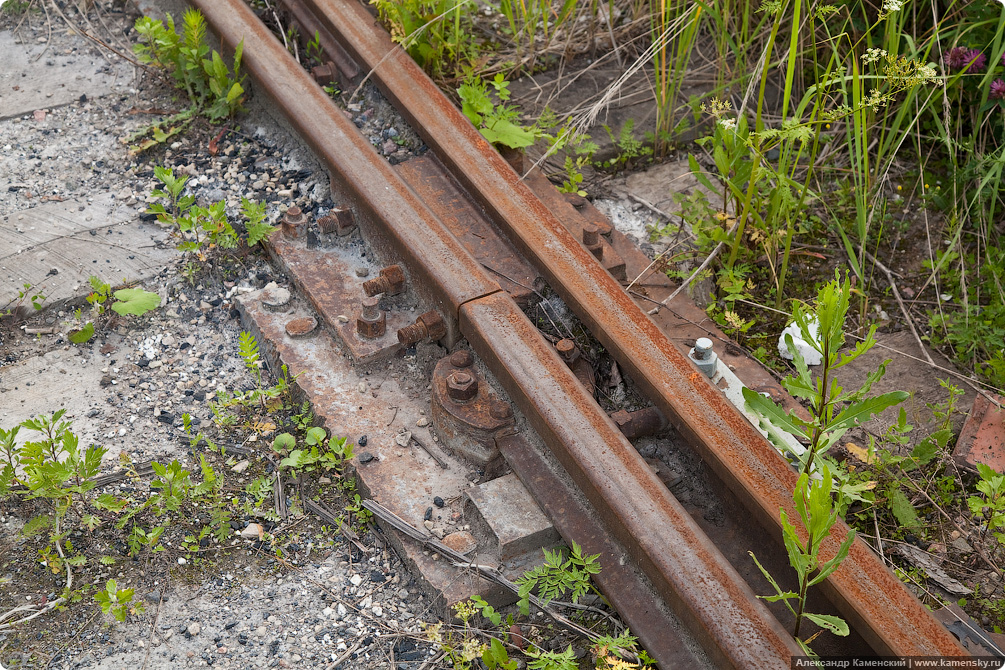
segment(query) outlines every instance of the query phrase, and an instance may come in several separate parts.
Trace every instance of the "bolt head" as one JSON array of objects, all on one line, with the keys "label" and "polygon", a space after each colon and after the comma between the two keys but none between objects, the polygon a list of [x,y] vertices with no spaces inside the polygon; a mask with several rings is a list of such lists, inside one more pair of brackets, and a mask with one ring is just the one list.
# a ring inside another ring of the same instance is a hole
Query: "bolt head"
[{"label": "bolt head", "polygon": [[574,363],[578,358],[580,353],[574,341],[570,339],[562,339],[557,342],[555,346],[562,359],[568,364]]},{"label": "bolt head", "polygon": [[500,420],[510,419],[513,415],[512,408],[507,404],[503,402],[495,402],[490,409],[490,416],[495,419]]},{"label": "bolt head", "polygon": [[453,400],[459,402],[465,402],[472,399],[477,395],[478,385],[476,378],[472,375],[466,372],[458,371],[454,371],[447,377],[447,388],[448,396]]},{"label": "bolt head", "polygon": [[470,367],[473,363],[473,358],[470,352],[466,350],[460,350],[453,353],[450,358],[450,363],[453,367],[462,368]]}]

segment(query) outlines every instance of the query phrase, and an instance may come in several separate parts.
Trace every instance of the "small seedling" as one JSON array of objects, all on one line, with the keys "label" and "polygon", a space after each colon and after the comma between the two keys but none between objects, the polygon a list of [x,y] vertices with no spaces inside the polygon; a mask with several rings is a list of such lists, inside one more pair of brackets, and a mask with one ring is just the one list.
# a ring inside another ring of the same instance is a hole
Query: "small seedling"
[{"label": "small seedling", "polygon": [[784,511],[779,511],[783,529],[783,538],[791,566],[796,571],[799,585],[799,592],[783,591],[771,574],[760,564],[753,552],[749,552],[756,565],[777,593],[771,596],[757,596],[771,602],[782,602],[795,618],[793,634],[800,646],[809,653],[808,644],[815,638],[816,634],[804,641],[800,636],[803,619],[807,619],[839,636],[846,636],[850,633],[847,623],[838,617],[830,615],[812,614],[804,611],[809,588],[821,582],[836,570],[847,556],[855,536],[854,530],[850,530],[837,552],[831,559],[821,563],[819,553],[821,545],[839,519],[838,507],[832,501],[832,480],[830,470],[826,465],[821,468],[821,479],[810,482],[810,476],[805,473],[800,476],[793,495],[795,506],[807,535],[804,542]]},{"label": "small seedling", "polygon": [[119,589],[115,579],[109,579],[104,590],[96,593],[94,599],[101,607],[102,612],[106,614],[110,613],[120,622],[124,622],[128,613],[144,612],[142,601],[133,602],[134,589]]}]

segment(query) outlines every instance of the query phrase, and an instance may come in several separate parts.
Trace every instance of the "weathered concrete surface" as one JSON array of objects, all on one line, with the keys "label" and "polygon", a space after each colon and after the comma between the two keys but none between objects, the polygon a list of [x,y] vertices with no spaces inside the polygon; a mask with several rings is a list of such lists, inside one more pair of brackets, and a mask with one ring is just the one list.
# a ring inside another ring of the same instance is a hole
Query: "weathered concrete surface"
[{"label": "weathered concrete surface", "polygon": [[88,279],[93,275],[113,285],[144,279],[160,271],[168,261],[177,255],[166,229],[156,224],[139,222],[137,209],[118,204],[112,194],[103,193],[88,201],[49,202],[0,219],[0,307],[16,301],[25,283],[31,284],[32,292],[42,291],[47,304],[85,294],[90,291]]},{"label": "weathered concrete surface", "polygon": [[55,108],[78,101],[83,95],[89,99],[110,94],[115,83],[124,84],[132,74],[132,67],[117,58],[110,64],[100,55],[85,47],[57,51],[47,47],[46,43],[23,44],[17,34],[4,30],[0,35],[0,52],[3,56],[4,65],[0,70],[0,119],[30,114],[37,110]]}]

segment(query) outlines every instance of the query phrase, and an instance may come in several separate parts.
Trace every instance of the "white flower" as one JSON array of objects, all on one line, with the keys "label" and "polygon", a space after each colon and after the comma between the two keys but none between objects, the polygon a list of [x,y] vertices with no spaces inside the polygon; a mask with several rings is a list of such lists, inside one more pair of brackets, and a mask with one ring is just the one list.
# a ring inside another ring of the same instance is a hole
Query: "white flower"
[{"label": "white flower", "polygon": [[735,119],[729,118],[724,118],[719,120],[719,124],[721,128],[725,131],[733,131],[736,127],[736,123]]},{"label": "white flower", "polygon": [[884,0],[882,11],[886,14],[893,13],[898,11],[902,8],[904,4],[904,0]]},{"label": "white flower", "polygon": [[868,64],[876,62],[887,56],[887,51],[879,48],[869,48],[862,56],[863,63]]}]

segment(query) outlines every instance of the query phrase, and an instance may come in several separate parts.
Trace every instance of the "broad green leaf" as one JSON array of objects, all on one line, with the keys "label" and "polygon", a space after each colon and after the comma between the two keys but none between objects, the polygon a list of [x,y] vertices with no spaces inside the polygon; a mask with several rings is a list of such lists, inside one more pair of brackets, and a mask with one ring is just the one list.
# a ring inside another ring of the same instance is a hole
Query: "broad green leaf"
[{"label": "broad green leaf", "polygon": [[146,291],[142,289],[120,289],[114,293],[117,302],[112,305],[112,309],[117,313],[121,315],[135,315],[140,316],[156,308],[160,305],[161,299],[158,294]]},{"label": "broad green leaf", "polygon": [[76,330],[72,330],[68,333],[68,337],[71,342],[75,344],[82,344],[87,342],[93,337],[94,331],[94,326],[93,322],[88,322],[80,329]]},{"label": "broad green leaf", "polygon": [[824,628],[839,636],[845,636],[849,635],[849,628],[847,623],[839,617],[831,615],[827,615],[804,613],[805,617],[822,628]]},{"label": "broad green leaf", "polygon": [[985,464],[983,463],[977,463],[976,467],[982,479],[987,480],[992,480],[997,474],[997,472]]},{"label": "broad green leaf", "polygon": [[692,154],[688,154],[688,161],[690,170],[698,182],[703,186],[713,192],[718,193],[719,189],[712,184],[698,163],[694,155]]},{"label": "broad green leaf", "polygon": [[906,400],[910,394],[903,391],[894,391],[879,396],[871,397],[850,405],[840,412],[833,422],[826,427],[827,431],[847,430],[869,420],[873,414],[878,414],[888,408]]},{"label": "broad green leaf", "polygon": [[286,433],[282,433],[277,435],[272,444],[272,449],[278,452],[284,450],[288,450],[293,449],[296,445],[296,441],[293,435]]},{"label": "broad green leaf", "polygon": [[307,430],[305,440],[307,445],[321,445],[327,436],[327,434],[324,428],[317,427],[313,427]]},{"label": "broad green leaf", "polygon": [[532,145],[535,140],[534,134],[521,127],[516,125],[509,121],[504,119],[497,119],[492,123],[492,127],[485,127],[480,129],[483,136],[490,142],[501,144],[514,149],[526,147]]},{"label": "broad green leaf", "polygon": [[742,393],[746,407],[769,420],[773,425],[798,437],[809,439],[808,435],[800,424],[796,423],[797,419],[786,412],[773,401],[746,387],[742,387]]}]

